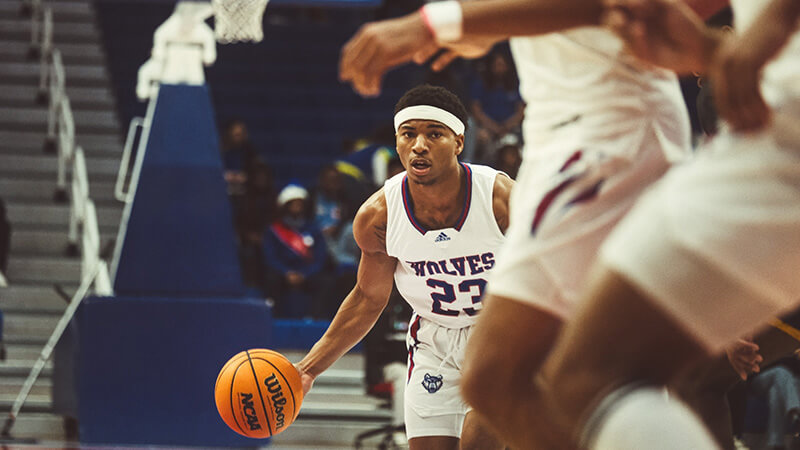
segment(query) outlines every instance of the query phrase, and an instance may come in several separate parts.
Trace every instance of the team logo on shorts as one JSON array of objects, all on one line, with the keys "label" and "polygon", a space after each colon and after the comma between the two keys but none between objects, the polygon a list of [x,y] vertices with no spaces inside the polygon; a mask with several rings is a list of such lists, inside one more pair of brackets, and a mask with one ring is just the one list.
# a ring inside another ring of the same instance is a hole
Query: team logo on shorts
[{"label": "team logo on shorts", "polygon": [[442,382],[443,376],[441,375],[437,376],[433,376],[427,373],[426,373],[422,382],[423,387],[431,394],[435,393],[442,387],[443,381]]}]

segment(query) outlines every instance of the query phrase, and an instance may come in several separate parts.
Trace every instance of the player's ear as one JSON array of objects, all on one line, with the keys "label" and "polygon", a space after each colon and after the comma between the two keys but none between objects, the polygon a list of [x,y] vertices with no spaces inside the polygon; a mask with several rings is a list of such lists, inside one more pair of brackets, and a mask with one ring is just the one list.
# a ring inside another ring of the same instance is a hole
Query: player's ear
[{"label": "player's ear", "polygon": [[463,151],[465,138],[464,134],[459,134],[461,135],[457,135],[455,140],[456,142],[456,150],[455,152],[456,156],[460,155]]}]

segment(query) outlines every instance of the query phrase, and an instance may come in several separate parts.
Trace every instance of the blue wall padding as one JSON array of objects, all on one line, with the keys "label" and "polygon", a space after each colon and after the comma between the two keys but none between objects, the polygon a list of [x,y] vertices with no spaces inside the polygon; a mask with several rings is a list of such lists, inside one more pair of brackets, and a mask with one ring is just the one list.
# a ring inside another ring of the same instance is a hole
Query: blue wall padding
[{"label": "blue wall padding", "polygon": [[211,297],[241,297],[244,291],[237,254],[231,207],[224,180],[215,122],[207,88],[202,86],[161,85],[144,159],[123,242],[114,280],[115,293],[122,296]]},{"label": "blue wall padding", "polygon": [[251,348],[270,348],[271,320],[269,309],[264,301],[231,299],[101,298],[87,298],[79,315],[80,338],[79,385],[80,436],[83,443],[106,444],[224,447],[264,445],[266,441],[244,438],[227,427],[219,416],[214,402],[214,387],[219,370],[230,357],[243,350]]}]

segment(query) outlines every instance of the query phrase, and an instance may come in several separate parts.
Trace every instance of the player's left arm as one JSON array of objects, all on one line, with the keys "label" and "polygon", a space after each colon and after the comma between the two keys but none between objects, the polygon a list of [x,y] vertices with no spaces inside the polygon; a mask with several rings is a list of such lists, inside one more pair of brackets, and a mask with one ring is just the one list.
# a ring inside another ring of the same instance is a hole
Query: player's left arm
[{"label": "player's left arm", "polygon": [[509,225],[509,201],[511,191],[514,185],[514,181],[507,175],[500,173],[496,176],[493,188],[493,210],[495,219],[501,231],[505,233]]}]

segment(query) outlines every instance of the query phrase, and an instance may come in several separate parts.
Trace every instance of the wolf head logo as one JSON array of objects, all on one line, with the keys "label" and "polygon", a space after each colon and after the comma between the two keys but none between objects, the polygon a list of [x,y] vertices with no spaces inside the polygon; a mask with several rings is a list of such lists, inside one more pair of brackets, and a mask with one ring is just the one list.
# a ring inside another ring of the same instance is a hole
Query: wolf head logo
[{"label": "wolf head logo", "polygon": [[430,375],[431,374],[426,373],[422,382],[423,387],[430,393],[432,394],[438,391],[442,387],[443,381],[443,375],[434,376]]}]

